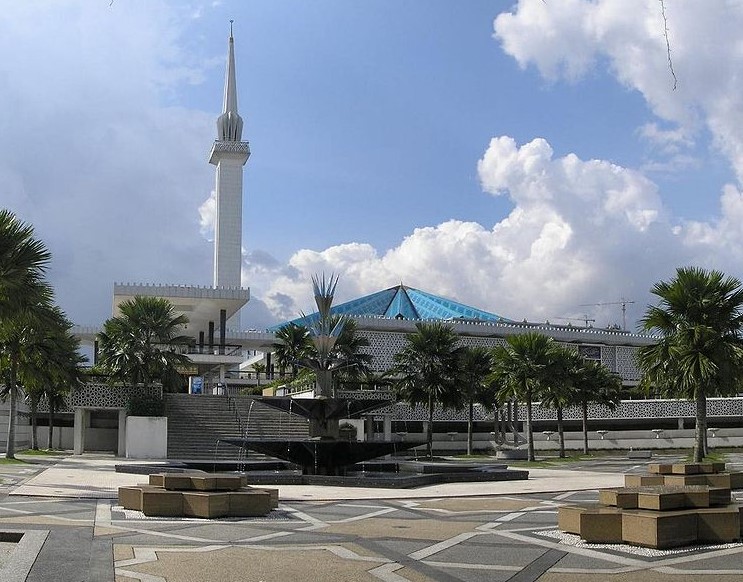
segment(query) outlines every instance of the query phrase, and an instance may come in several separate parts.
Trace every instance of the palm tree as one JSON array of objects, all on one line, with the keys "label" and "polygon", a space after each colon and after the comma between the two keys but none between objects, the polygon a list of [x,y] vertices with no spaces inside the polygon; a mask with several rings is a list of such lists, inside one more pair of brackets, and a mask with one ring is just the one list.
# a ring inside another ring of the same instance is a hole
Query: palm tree
[{"label": "palm tree", "polygon": [[261,373],[265,375],[267,367],[265,363],[261,362],[255,362],[252,367],[256,375],[257,385],[259,388],[260,386]]},{"label": "palm tree", "polygon": [[493,353],[493,372],[488,380],[498,386],[498,398],[502,400],[512,399],[525,401],[527,415],[526,422],[528,461],[535,461],[532,425],[532,402],[534,397],[539,394],[548,377],[554,340],[542,334],[531,332],[525,334],[509,336],[506,340],[506,345],[496,347]]},{"label": "palm tree", "polygon": [[0,356],[6,364],[3,376],[5,380],[5,390],[9,397],[9,420],[8,424],[6,458],[15,458],[15,434],[17,407],[17,352],[10,354],[7,347],[17,347],[18,327],[28,322],[37,306],[51,306],[51,290],[44,282],[44,273],[52,256],[43,243],[34,237],[33,227],[17,219],[9,210],[0,209]]},{"label": "palm tree", "polygon": [[580,406],[582,415],[583,445],[583,454],[589,454],[587,421],[588,417],[588,404],[593,403],[605,406],[611,410],[615,409],[621,398],[622,385],[621,378],[612,372],[600,362],[592,360],[583,360],[581,364],[572,371],[572,390],[573,398],[572,403]]},{"label": "palm tree", "polygon": [[46,289],[32,292],[26,297],[30,299],[45,296],[45,300],[26,303],[22,300],[17,301],[18,309],[14,315],[8,314],[0,320],[0,368],[5,379],[3,395],[9,397],[9,418],[7,436],[6,458],[15,458],[15,437],[17,406],[20,387],[19,377],[21,377],[25,355],[32,352],[40,337],[41,331],[57,324],[62,312],[51,305],[51,291],[46,285],[40,284]]},{"label": "palm tree", "polygon": [[740,280],[715,270],[710,271],[695,267],[677,268],[675,279],[667,282],[662,281],[654,285],[652,293],[659,298],[659,306],[649,306],[642,320],[642,326],[647,331],[660,334],[661,338],[656,344],[640,348],[638,356],[645,387],[655,386],[662,394],[696,401],[695,441],[693,454],[695,462],[701,461],[706,454],[706,399],[711,396],[740,393],[743,382],[743,291]]},{"label": "palm tree", "polygon": [[86,359],[79,353],[79,340],[70,333],[71,324],[61,312],[59,320],[52,325],[37,330],[36,336],[27,341],[20,361],[19,376],[29,401],[32,427],[32,449],[38,449],[37,428],[37,407],[42,398],[46,397],[50,413],[50,432],[53,431],[53,415],[56,407],[60,405],[67,393],[81,384],[83,376],[82,366]]},{"label": "palm tree", "polygon": [[556,409],[559,448],[559,458],[565,458],[565,447],[563,414],[564,408],[571,404],[573,385],[576,371],[582,365],[583,359],[573,350],[555,343],[550,354],[551,360],[549,364],[549,377],[542,387],[541,394],[541,406]]},{"label": "palm tree", "polygon": [[174,306],[165,298],[142,296],[137,296],[119,305],[120,315],[107,320],[104,325],[104,331],[99,334],[100,344],[100,365],[111,374],[112,379],[133,385],[142,384],[146,389],[154,382],[161,382],[165,390],[173,390],[180,387],[181,377],[178,368],[190,364],[188,356],[175,351],[176,346],[189,344],[193,339],[180,334],[188,319],[183,315],[177,315]]},{"label": "palm tree", "polygon": [[407,335],[403,349],[394,356],[394,372],[397,376],[394,384],[400,398],[413,406],[424,403],[428,409],[427,448],[428,457],[432,457],[433,425],[433,415],[437,401],[445,407],[458,405],[460,400],[456,382],[458,371],[458,336],[451,326],[439,322],[415,324],[417,331]]},{"label": "palm tree", "polygon": [[276,332],[275,337],[279,341],[273,344],[273,349],[277,359],[279,366],[282,370],[291,367],[291,381],[296,380],[299,368],[299,361],[307,356],[309,352],[312,348],[312,344],[309,331],[307,327],[296,324],[292,322],[282,327]]},{"label": "palm tree", "polygon": [[0,319],[16,314],[25,305],[31,305],[48,298],[49,288],[43,285],[43,275],[52,256],[40,240],[34,238],[33,227],[20,221],[8,210],[0,208]]},{"label": "palm tree", "polygon": [[473,426],[474,404],[478,403],[488,408],[493,408],[495,396],[492,386],[488,379],[492,371],[492,352],[486,348],[479,346],[468,346],[461,349],[459,362],[460,368],[458,378],[461,383],[463,393],[466,399],[468,407],[467,444],[467,455],[473,455]]},{"label": "palm tree", "polygon": [[[358,334],[356,321],[350,318],[345,318],[343,327],[333,348],[333,356],[340,364],[334,377],[337,386],[345,382],[355,383],[370,371],[369,365],[374,357],[370,354],[366,353],[362,350],[370,345],[368,339]],[[331,321],[331,327],[335,326],[341,316],[332,316]]]}]

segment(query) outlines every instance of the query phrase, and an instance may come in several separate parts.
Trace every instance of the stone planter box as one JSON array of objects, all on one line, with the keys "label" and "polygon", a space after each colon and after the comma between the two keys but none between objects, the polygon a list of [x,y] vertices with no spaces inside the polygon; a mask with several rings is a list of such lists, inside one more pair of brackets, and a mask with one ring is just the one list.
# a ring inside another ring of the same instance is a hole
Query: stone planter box
[{"label": "stone planter box", "polygon": [[157,417],[127,416],[126,424],[125,454],[127,458],[142,459],[167,459],[167,417]]}]

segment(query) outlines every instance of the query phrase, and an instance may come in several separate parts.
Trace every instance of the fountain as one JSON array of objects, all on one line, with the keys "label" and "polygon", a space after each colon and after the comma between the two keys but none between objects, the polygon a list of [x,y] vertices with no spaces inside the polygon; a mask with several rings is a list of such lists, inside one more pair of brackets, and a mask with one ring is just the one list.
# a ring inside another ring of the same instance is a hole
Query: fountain
[{"label": "fountain", "polygon": [[315,352],[296,363],[315,372],[319,395],[314,398],[268,397],[255,398],[258,402],[287,413],[301,416],[309,420],[309,440],[290,440],[275,438],[262,438],[224,439],[227,443],[294,463],[300,466],[304,475],[345,476],[349,467],[358,463],[414,447],[421,443],[397,441],[351,441],[339,438],[339,424],[342,419],[358,418],[390,403],[389,399],[366,399],[362,400],[335,398],[332,378],[335,371],[354,364],[335,352],[334,347],[347,321],[343,316],[334,320],[330,313],[338,277],[330,276],[327,280],[323,274],[322,278],[313,277],[314,298],[318,309],[318,317],[310,320],[309,329]]},{"label": "fountain", "polygon": [[[256,401],[289,414],[300,415],[309,420],[309,439],[258,438],[224,439],[227,443],[289,462],[301,467],[301,475],[251,474],[250,481],[254,483],[290,483],[408,487],[442,482],[528,479],[528,471],[509,470],[502,464],[418,461],[407,461],[357,465],[386,455],[403,451],[424,444],[413,440],[379,441],[357,441],[340,438],[339,425],[341,420],[359,418],[391,403],[390,399],[354,399],[336,398],[333,383],[333,374],[338,370],[355,364],[337,352],[336,343],[346,324],[347,318],[331,318],[331,308],[338,277],[330,276],[327,280],[323,274],[322,278],[313,277],[313,292],[318,311],[317,317],[306,317],[314,350],[312,354],[301,359],[297,364],[314,372],[318,389],[315,398],[259,397]],[[393,472],[385,473],[379,470],[380,466]]]}]

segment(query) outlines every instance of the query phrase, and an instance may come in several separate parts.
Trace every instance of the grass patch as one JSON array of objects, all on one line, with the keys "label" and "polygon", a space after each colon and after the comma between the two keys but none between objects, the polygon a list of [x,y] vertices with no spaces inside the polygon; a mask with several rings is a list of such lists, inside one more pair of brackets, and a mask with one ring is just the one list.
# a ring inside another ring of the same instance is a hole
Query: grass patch
[{"label": "grass patch", "polygon": [[19,459],[8,459],[4,457],[0,457],[0,465],[24,464],[26,464],[29,462]]},{"label": "grass patch", "polygon": [[578,455],[567,456],[563,458],[557,457],[537,457],[537,460],[532,462],[520,460],[514,461],[508,461],[508,466],[522,467],[526,468],[530,467],[535,468],[554,468],[565,464],[586,461],[595,460],[605,455],[595,455],[591,454],[587,455],[580,454]]},{"label": "grass patch", "polygon": [[[717,451],[709,451],[707,456],[704,457],[702,461],[707,463],[716,462],[727,462],[727,457],[726,453]],[[689,452],[685,457],[685,461],[689,463],[693,463],[693,452]]]},{"label": "grass patch", "polygon": [[67,455],[68,453],[64,451],[53,450],[45,449],[40,449],[36,450],[32,449],[26,449],[18,452],[17,454],[32,456],[58,456]]}]

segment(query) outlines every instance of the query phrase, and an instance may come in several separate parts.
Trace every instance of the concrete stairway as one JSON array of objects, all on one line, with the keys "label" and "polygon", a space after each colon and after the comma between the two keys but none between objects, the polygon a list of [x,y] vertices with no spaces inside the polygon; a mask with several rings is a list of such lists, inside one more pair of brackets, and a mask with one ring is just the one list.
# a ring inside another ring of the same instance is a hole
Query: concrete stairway
[{"label": "concrete stairway", "polygon": [[249,396],[228,398],[224,396],[173,394],[165,394],[165,401],[168,420],[168,459],[213,460],[264,459],[264,456],[251,453],[246,455],[241,449],[218,441],[227,438],[242,438],[247,431],[248,438],[274,438],[303,439],[308,437],[308,424],[305,419],[269,408]]}]

